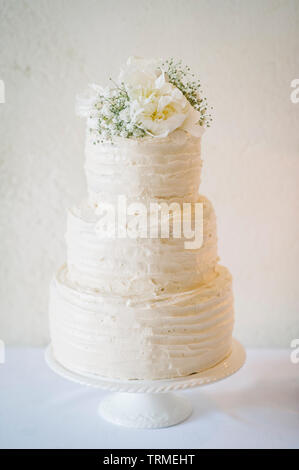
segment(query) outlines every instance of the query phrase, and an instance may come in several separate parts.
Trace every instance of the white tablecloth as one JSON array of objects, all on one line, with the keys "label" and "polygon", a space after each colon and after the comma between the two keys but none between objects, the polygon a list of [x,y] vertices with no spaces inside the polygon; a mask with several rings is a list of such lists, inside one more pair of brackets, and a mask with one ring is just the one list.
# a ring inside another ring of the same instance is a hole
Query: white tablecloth
[{"label": "white tablecloth", "polygon": [[115,426],[104,421],[97,415],[97,407],[100,400],[107,392],[78,385],[55,375],[45,364],[43,349],[7,349],[6,354],[6,362],[0,365],[0,448],[151,448],[155,449],[166,448],[184,449],[189,448],[299,448],[299,364],[293,364],[290,359],[290,351],[282,350],[255,350],[247,351],[248,357],[245,365],[239,372],[223,381],[203,387],[182,392],[192,401],[194,410],[192,416],[185,422],[173,427],[155,430],[134,430]]}]

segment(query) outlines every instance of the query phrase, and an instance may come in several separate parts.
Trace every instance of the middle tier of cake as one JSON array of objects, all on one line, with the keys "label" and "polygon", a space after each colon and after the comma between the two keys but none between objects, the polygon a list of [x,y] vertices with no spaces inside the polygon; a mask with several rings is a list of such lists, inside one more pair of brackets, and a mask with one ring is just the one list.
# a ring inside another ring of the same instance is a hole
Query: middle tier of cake
[{"label": "middle tier of cake", "polygon": [[99,218],[94,208],[85,203],[69,211],[66,237],[68,276],[70,281],[82,287],[92,288],[104,293],[111,293],[115,295],[141,295],[145,298],[151,298],[166,294],[181,292],[195,288],[202,283],[210,280],[213,276],[218,259],[217,252],[216,221],[214,210],[208,199],[200,195],[197,202],[203,204],[203,242],[201,248],[191,249],[186,249],[184,244],[187,238],[138,238],[134,239],[126,238],[100,238],[97,233],[97,225]]}]

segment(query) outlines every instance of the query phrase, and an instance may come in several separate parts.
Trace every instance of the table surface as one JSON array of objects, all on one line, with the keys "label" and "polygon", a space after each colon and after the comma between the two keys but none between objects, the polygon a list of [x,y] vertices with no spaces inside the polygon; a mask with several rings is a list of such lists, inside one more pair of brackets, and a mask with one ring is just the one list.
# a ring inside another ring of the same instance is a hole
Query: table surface
[{"label": "table surface", "polygon": [[174,427],[152,430],[136,430],[115,426],[102,420],[97,413],[97,408],[101,398],[109,392],[83,386],[66,380],[52,372],[44,362],[44,349],[33,348],[23,349],[7,348],[5,364],[0,364],[0,448],[95,448],[102,449],[129,448],[175,449],[202,448],[299,448],[299,365],[291,362],[289,350],[247,350],[247,361],[241,370],[234,375],[220,382],[180,392],[193,403],[193,414],[188,420]]}]

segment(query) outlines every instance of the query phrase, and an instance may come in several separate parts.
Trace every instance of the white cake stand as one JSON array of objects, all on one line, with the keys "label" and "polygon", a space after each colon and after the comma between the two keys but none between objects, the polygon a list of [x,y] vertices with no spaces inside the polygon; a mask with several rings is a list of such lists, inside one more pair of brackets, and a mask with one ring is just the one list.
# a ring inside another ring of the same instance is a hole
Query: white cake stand
[{"label": "white cake stand", "polygon": [[82,374],[70,371],[57,362],[49,344],[45,354],[46,362],[53,371],[65,378],[81,384],[90,386],[113,392],[103,399],[99,406],[99,413],[101,417],[115,424],[133,428],[158,428],[171,426],[180,423],[189,417],[192,411],[191,403],[185,398],[169,392],[204,385],[224,379],[239,370],[245,362],[246,354],[244,348],[237,340],[233,339],[231,354],[219,364],[202,372],[179,378],[160,380],[123,380],[111,379],[89,374]]}]

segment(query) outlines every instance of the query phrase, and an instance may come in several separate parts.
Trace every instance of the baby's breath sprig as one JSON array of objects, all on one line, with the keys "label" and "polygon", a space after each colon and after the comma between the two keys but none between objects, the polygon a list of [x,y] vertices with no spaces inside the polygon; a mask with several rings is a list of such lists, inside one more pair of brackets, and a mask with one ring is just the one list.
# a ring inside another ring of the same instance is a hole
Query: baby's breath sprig
[{"label": "baby's breath sprig", "polygon": [[193,107],[199,112],[201,116],[198,123],[201,126],[210,127],[212,120],[211,114],[208,114],[208,106],[207,99],[201,96],[201,83],[199,79],[195,79],[195,77],[188,66],[184,66],[181,61],[176,61],[172,58],[171,58],[162,63],[162,68],[167,75],[169,82],[178,88]]},{"label": "baby's breath sprig", "polygon": [[109,93],[107,96],[103,95],[99,95],[96,103],[94,106],[98,124],[97,129],[98,132],[97,139],[93,144],[113,139],[113,136],[118,136],[127,138],[136,137],[144,137],[147,133],[140,122],[135,123],[130,120],[130,99],[124,84],[118,85],[113,82],[114,86],[109,89]]}]

